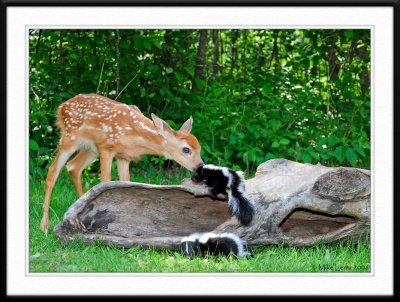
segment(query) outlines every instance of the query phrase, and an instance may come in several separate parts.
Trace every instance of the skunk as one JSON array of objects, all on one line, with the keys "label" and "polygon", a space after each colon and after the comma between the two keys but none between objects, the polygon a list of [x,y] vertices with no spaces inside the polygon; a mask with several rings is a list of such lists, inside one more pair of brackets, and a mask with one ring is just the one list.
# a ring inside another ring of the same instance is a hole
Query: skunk
[{"label": "skunk", "polygon": [[217,254],[221,254],[227,256],[232,253],[236,258],[247,257],[252,257],[253,255],[251,249],[247,245],[246,241],[241,240],[238,236],[232,233],[214,233],[208,232],[206,233],[194,233],[181,239],[180,248],[184,255],[188,257],[199,255],[199,256],[203,256],[207,254],[207,253],[216,255]]},{"label": "skunk", "polygon": [[228,196],[228,209],[230,214],[236,216],[241,224],[248,225],[252,220],[254,213],[254,203],[250,196],[245,193],[245,189],[243,172],[239,171],[234,171],[228,168],[216,166],[211,164],[203,165],[198,167],[192,177],[192,181],[199,182],[204,180],[207,185],[211,187],[211,194],[217,196],[220,192]]}]

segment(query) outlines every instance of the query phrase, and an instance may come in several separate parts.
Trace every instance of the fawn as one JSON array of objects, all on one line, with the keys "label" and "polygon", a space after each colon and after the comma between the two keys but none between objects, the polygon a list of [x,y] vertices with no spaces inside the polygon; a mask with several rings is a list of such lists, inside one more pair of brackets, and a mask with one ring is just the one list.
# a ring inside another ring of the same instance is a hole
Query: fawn
[{"label": "fawn", "polygon": [[[41,230],[47,234],[49,226],[49,210],[51,194],[60,172],[65,164],[79,196],[83,195],[81,176],[83,169],[99,156],[100,162],[101,182],[110,181],[112,160],[116,157],[119,179],[125,181],[130,181],[129,164],[131,160],[140,160],[143,155],[158,155],[174,160],[190,171],[195,171],[197,167],[203,164],[200,154],[201,147],[196,137],[190,133],[193,121],[191,116],[178,131],[174,131],[167,123],[152,113],[151,120],[143,115],[137,106],[124,104],[96,94],[79,94],[59,106],[57,116],[57,124],[61,131],[61,136],[56,156],[48,171],[46,182],[45,200],[43,206],[43,216],[40,226]],[[67,163],[67,159],[77,151],[79,151],[74,158]]]}]

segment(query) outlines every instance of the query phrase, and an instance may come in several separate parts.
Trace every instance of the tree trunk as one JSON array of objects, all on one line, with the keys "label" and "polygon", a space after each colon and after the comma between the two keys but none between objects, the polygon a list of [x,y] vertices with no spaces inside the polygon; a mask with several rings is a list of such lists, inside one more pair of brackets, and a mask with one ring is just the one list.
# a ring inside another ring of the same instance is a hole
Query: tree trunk
[{"label": "tree trunk", "polygon": [[[366,65],[363,69],[360,74],[361,84],[361,92],[362,98],[364,98],[367,91],[369,90],[370,86],[370,77],[368,69],[367,70]],[[366,47],[364,46],[357,48],[356,52],[359,59],[361,60],[365,60],[366,56]]]},{"label": "tree trunk", "polygon": [[198,91],[198,86],[196,82],[196,79],[202,79],[203,77],[203,72],[205,65],[205,56],[206,52],[207,40],[208,30],[199,30],[199,45],[196,59],[195,78],[192,85],[192,92],[194,92]]},{"label": "tree trunk", "polygon": [[335,48],[334,50],[334,45],[333,45],[329,48],[328,53],[329,72],[329,78],[331,81],[335,81],[339,74],[339,63],[336,59]]},{"label": "tree trunk", "polygon": [[275,31],[274,34],[273,47],[271,55],[269,64],[269,68],[271,68],[272,64],[273,61],[274,63],[275,68],[279,67],[279,56],[278,43],[279,31]]},{"label": "tree trunk", "polygon": [[[264,51],[263,51],[265,47],[265,41],[266,40],[262,39],[258,42],[257,55],[257,57],[255,66],[264,66],[265,62],[265,58]],[[258,34],[261,35],[261,34],[262,33]]]},{"label": "tree trunk", "polygon": [[212,66],[213,70],[213,75],[215,76],[218,74],[219,70],[219,31],[218,29],[214,29],[213,31],[212,29],[212,35],[214,47],[213,54],[213,62]]},{"label": "tree trunk", "polygon": [[237,53],[236,42],[239,34],[237,30],[233,30],[232,32],[231,47],[231,65],[230,72],[231,76],[233,76],[233,72],[235,68],[237,60]]},{"label": "tree trunk", "polygon": [[57,58],[57,62],[61,63],[63,62],[62,57],[62,52],[63,36],[63,31],[60,31],[60,36],[59,45]]},{"label": "tree trunk", "polygon": [[40,29],[39,31],[38,38],[35,49],[35,53],[37,54],[39,53],[40,45],[41,38],[42,32],[44,30]]},{"label": "tree trunk", "polygon": [[97,241],[122,247],[130,247],[138,245],[145,247],[179,249],[180,238],[195,232],[233,232],[246,241],[249,245],[268,244],[282,244],[296,246],[311,246],[321,241],[330,242],[340,239],[353,239],[370,229],[370,174],[367,170],[351,168],[332,168],[319,165],[302,164],[284,159],[272,159],[260,165],[254,178],[245,181],[246,191],[254,200],[256,209],[253,221],[247,226],[240,225],[237,219],[229,215],[225,196],[211,197],[208,186],[195,184],[185,179],[181,185],[155,185],[117,181],[100,183],[86,193],[72,205],[64,216],[64,220],[54,228],[58,238],[64,245],[76,238],[82,235],[86,243]]},{"label": "tree trunk", "polygon": [[119,94],[120,80],[120,63],[119,65],[120,57],[120,41],[121,39],[120,34],[118,28],[116,31],[115,43],[116,59],[116,96],[120,95]]}]

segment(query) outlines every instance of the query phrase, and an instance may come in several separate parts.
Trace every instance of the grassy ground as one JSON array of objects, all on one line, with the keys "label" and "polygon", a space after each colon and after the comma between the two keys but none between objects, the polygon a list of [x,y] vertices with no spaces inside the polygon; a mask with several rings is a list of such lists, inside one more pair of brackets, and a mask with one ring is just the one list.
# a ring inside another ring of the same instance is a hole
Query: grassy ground
[{"label": "grassy ground", "polygon": [[[29,272],[36,272],[370,272],[370,242],[367,236],[359,239],[357,243],[344,243],[318,244],[312,247],[257,246],[253,247],[254,258],[249,259],[236,259],[232,257],[211,256],[200,258],[187,259],[177,251],[145,249],[138,247],[124,249],[97,244],[86,246],[81,240],[76,240],[66,247],[62,246],[52,231],[53,227],[61,221],[65,212],[78,197],[69,177],[64,169],[53,191],[50,215],[51,224],[47,237],[39,229],[44,192],[44,181],[34,177],[30,177],[29,234]],[[144,171],[132,171],[132,181],[157,184],[179,184],[183,178],[190,177],[190,173],[178,168],[169,172],[152,169]],[[83,182],[87,184],[86,191],[92,185],[96,183],[92,178],[85,177]]]}]

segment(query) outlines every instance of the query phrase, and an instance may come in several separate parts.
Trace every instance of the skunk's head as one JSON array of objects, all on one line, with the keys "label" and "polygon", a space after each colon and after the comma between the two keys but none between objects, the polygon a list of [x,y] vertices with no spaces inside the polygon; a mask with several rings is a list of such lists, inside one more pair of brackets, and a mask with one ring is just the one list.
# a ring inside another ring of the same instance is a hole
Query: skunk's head
[{"label": "skunk's head", "polygon": [[204,164],[200,164],[197,168],[192,176],[191,180],[194,182],[199,182],[203,180],[204,180],[204,176],[203,169]]},{"label": "skunk's head", "polygon": [[181,242],[180,247],[181,250],[186,257],[190,257],[194,256],[197,252],[199,247],[199,243],[198,240],[184,240],[184,238]]}]

